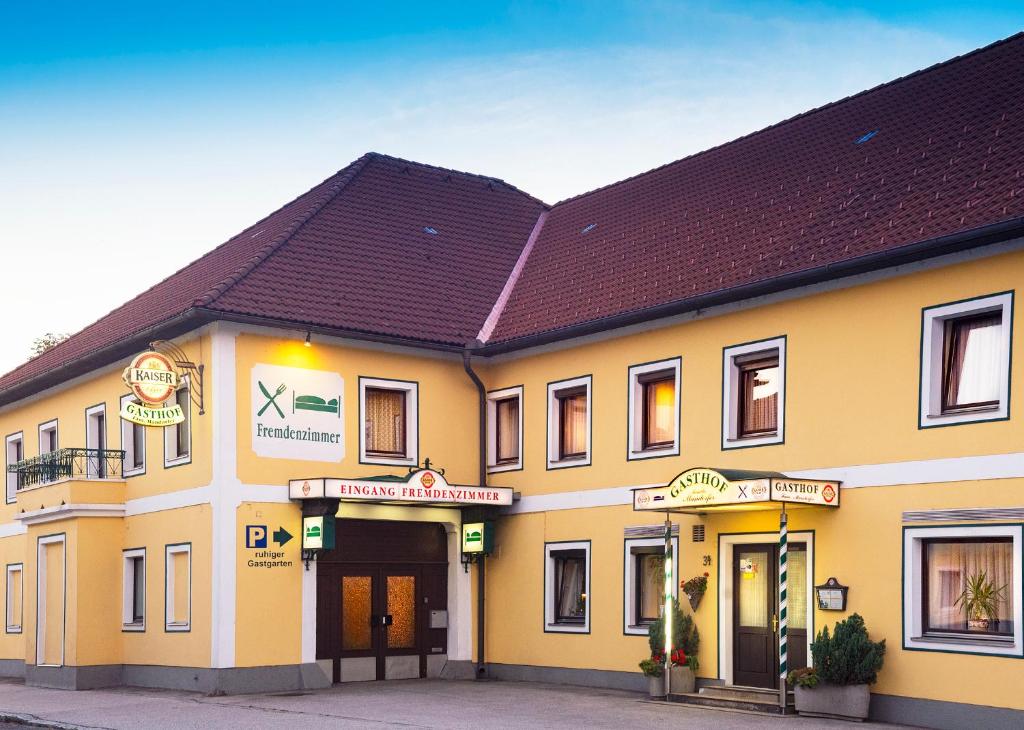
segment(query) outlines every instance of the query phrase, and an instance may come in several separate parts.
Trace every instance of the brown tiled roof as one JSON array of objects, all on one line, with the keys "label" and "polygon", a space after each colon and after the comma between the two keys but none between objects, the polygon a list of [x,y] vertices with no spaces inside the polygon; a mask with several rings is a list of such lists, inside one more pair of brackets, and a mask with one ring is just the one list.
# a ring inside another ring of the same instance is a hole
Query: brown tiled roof
[{"label": "brown tiled roof", "polygon": [[451,171],[370,152],[309,191],[60,344],[0,378],[0,400],[4,392],[192,311],[205,310],[209,317],[247,315],[297,324],[381,335],[413,341],[463,345],[475,336],[502,288],[544,204],[497,179]]},{"label": "brown tiled roof", "polygon": [[807,272],[840,271],[851,262],[871,261],[913,249],[923,256],[944,252],[947,238],[1024,219],[1024,34],[802,115],[727,144],[549,207],[500,180],[438,168],[371,153],[56,347],[0,378],[0,404],[128,354],[144,338],[184,331],[201,321],[221,318],[263,322],[438,347],[459,348],[474,340],[484,325],[485,352],[507,349],[640,317],[660,316],[668,309],[722,294],[737,297],[762,283],[788,287]]},{"label": "brown tiled roof", "polygon": [[821,108],[727,144],[555,205],[549,215],[489,341],[508,341],[720,291],[945,236],[1024,216],[1024,36],[1019,35],[993,46]]}]

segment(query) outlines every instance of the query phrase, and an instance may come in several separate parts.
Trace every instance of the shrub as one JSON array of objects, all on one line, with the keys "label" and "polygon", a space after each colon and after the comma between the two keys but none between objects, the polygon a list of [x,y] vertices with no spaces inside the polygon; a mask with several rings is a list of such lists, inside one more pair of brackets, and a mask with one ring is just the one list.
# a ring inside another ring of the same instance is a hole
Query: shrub
[{"label": "shrub", "polygon": [[659,662],[655,662],[653,658],[648,658],[641,661],[639,665],[644,675],[650,677],[662,677],[664,672],[664,666]]},{"label": "shrub", "polygon": [[[697,653],[699,646],[699,635],[692,616],[682,613],[678,600],[673,599],[673,649],[682,649],[686,662],[695,672],[697,668]],[[659,617],[649,628],[649,643],[653,657],[664,655],[665,633],[665,624],[664,617]]]},{"label": "shrub", "polygon": [[837,623],[831,636],[827,626],[820,631],[811,645],[812,665],[821,681],[834,685],[871,684],[877,682],[877,673],[882,667],[885,651],[885,640],[874,642],[870,640],[862,617],[855,612],[845,620]]}]

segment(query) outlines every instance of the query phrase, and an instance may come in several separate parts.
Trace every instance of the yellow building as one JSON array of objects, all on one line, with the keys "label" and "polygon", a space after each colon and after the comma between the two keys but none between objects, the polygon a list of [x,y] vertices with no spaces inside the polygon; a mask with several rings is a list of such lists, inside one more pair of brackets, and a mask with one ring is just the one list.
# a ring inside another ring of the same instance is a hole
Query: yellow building
[{"label": "yellow building", "polygon": [[[871,704],[874,717],[937,727],[1023,724],[1024,459],[1021,420],[1010,399],[1021,390],[1021,337],[1014,338],[1015,290],[1024,273],[1024,37],[1018,36],[733,142],[551,206],[500,181],[370,153],[101,320],[0,379],[0,432],[5,436],[6,502],[0,509],[6,624],[0,636],[0,671],[38,685],[77,688],[124,684],[230,692],[275,691],[385,678],[485,676],[643,689],[648,627],[661,611],[666,514],[672,523],[673,588],[700,631],[698,684],[779,689],[779,521],[786,514],[788,669],[804,666],[815,632],[857,612],[888,649]],[[959,597],[979,577],[998,594],[989,612],[967,615]],[[707,591],[692,609],[679,585],[707,573]],[[494,525],[490,555],[481,561],[463,550],[492,536],[481,523]]]}]

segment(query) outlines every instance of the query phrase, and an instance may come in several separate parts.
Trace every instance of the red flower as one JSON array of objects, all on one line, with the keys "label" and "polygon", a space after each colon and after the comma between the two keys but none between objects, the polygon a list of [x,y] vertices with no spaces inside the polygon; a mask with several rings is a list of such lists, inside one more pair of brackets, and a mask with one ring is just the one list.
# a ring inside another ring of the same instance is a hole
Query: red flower
[{"label": "red flower", "polygon": [[704,577],[709,577],[709,572],[704,572]]}]

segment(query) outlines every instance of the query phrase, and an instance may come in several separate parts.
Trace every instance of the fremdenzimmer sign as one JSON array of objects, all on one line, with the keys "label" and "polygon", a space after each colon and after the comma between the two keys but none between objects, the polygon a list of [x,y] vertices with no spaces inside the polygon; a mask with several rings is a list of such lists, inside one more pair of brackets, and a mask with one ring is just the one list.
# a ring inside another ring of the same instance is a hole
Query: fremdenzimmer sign
[{"label": "fremdenzimmer sign", "polygon": [[344,380],[338,373],[266,364],[253,365],[251,377],[251,431],[253,451],[260,456],[291,459],[340,462],[345,455],[344,436]]}]

